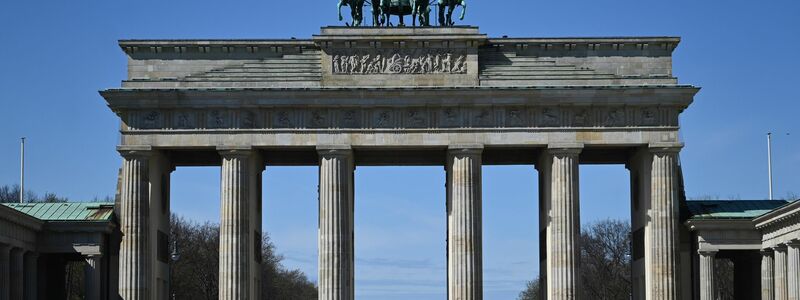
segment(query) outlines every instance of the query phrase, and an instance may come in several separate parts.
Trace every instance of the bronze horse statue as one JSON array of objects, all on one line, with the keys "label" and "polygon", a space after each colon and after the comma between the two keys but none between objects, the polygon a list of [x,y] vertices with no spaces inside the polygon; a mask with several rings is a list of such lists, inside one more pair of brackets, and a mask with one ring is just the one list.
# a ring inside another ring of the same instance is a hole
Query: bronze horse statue
[{"label": "bronze horse statue", "polygon": [[382,25],[391,26],[390,21],[389,22],[391,15],[397,15],[399,18],[399,22],[398,26],[405,26],[404,21],[404,15],[412,15],[412,26],[416,26],[417,19],[419,19],[420,26],[430,26],[429,18],[430,4],[429,0],[372,0],[375,2],[380,1],[379,7],[379,12],[373,11],[374,14],[380,14],[379,24]]},{"label": "bronze horse statue", "polygon": [[[438,10],[439,18],[439,22],[440,26],[453,26],[454,22],[452,19],[452,15],[455,9],[458,5],[462,6],[462,11],[460,15],[459,20],[463,20],[466,12],[466,0],[438,0],[439,12]],[[445,8],[447,8],[447,12],[445,12]]]},{"label": "bronze horse statue", "polygon": [[343,19],[341,12],[342,6],[350,6],[352,20],[352,24],[346,24],[349,26],[361,26],[363,19],[363,7],[366,0],[340,0],[337,5],[339,21],[342,21]]},{"label": "bronze horse statue", "polygon": [[[337,8],[340,22],[343,18],[341,12],[342,5],[351,7],[352,24],[347,24],[347,26],[362,26],[363,22],[363,6],[366,3],[372,6],[373,26],[392,26],[389,18],[393,15],[399,16],[399,22],[398,26],[405,26],[404,19],[405,15],[412,15],[412,26],[417,26],[417,20],[420,26],[430,26],[430,13],[432,0],[338,0]],[[454,23],[451,16],[456,6],[460,5],[464,7],[461,14],[461,19],[463,19],[466,8],[465,0],[433,0],[438,1],[439,11],[439,22],[441,26],[452,26]],[[445,18],[444,9],[450,8]]]}]

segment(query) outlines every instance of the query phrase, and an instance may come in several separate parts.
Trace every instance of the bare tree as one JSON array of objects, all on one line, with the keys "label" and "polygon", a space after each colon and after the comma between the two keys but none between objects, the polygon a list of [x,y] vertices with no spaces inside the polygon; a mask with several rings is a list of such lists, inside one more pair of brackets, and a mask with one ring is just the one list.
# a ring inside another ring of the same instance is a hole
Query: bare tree
[{"label": "bare tree", "polygon": [[[219,226],[214,223],[197,224],[186,220],[173,214],[171,218],[171,240],[176,240],[180,255],[180,259],[173,264],[172,275],[172,288],[177,299],[205,299],[209,300],[218,299],[219,235]],[[269,239],[268,235],[264,234],[262,238],[261,253],[262,297],[266,299],[287,300],[309,300],[317,298],[317,289],[300,270],[289,270],[281,265],[282,257],[276,254],[274,246]]]},{"label": "bare tree", "polygon": [[[581,273],[583,298],[590,299],[606,300],[629,299],[631,294],[631,230],[629,222],[609,219],[591,224],[584,227],[581,234]],[[519,295],[518,300],[536,300],[541,299],[541,286],[539,277],[528,283],[525,289]]]},{"label": "bare tree", "polygon": [[539,278],[530,281],[527,282],[526,287],[518,296],[518,300],[541,300],[541,282]]}]

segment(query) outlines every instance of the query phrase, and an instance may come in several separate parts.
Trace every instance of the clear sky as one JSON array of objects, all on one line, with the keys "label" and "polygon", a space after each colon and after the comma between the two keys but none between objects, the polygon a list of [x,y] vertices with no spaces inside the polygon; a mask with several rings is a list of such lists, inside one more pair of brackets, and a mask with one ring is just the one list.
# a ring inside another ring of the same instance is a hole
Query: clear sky
[{"label": "clear sky", "polygon": [[[118,141],[118,118],[109,111],[97,90],[119,86],[126,73],[126,59],[115,40],[134,38],[308,38],[323,26],[336,24],[335,0],[289,1],[210,1],[6,0],[0,7],[0,184],[18,183],[19,136],[28,136],[27,187],[39,193],[50,191],[81,201],[113,194],[120,160],[114,148]],[[800,1],[690,0],[657,1],[627,0],[561,1],[511,0],[507,1],[470,1],[466,20],[462,24],[478,25],[489,36],[543,37],[566,36],[680,36],[684,39],[674,53],[674,72],[682,83],[703,87],[692,106],[682,115],[682,137],[686,146],[681,155],[688,195],[759,200],[767,196],[766,132],[774,131],[775,194],[800,193],[800,131],[798,127],[800,71]],[[444,172],[442,167],[359,167],[356,173],[356,281],[357,299],[445,299],[445,255]],[[483,168],[485,298],[490,299],[513,299],[525,283],[538,273],[537,176],[532,166],[488,166]],[[301,269],[316,281],[316,167],[267,167],[264,178],[264,230],[270,233],[287,266]],[[607,218],[628,218],[628,175],[623,166],[581,166],[581,219],[585,223]],[[217,221],[219,213],[219,168],[179,168],[173,175],[173,211],[198,221]]]}]

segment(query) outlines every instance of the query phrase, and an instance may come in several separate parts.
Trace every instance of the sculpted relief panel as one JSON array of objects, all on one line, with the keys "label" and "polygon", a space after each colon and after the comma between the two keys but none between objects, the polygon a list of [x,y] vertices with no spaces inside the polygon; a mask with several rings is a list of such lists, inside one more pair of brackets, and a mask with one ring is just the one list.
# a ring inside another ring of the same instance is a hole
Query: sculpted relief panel
[{"label": "sculpted relief panel", "polygon": [[374,130],[397,129],[452,129],[463,128],[467,129],[530,128],[621,128],[632,127],[677,126],[678,109],[673,107],[639,106],[480,106],[473,107],[453,106],[433,107],[429,106],[420,107],[387,107],[365,108],[356,107],[291,109],[282,108],[207,110],[189,109],[129,111],[125,118],[130,130],[154,130],[169,129],[197,130],[298,129],[303,130],[326,129],[355,129]]},{"label": "sculpted relief panel", "polygon": [[335,50],[331,55],[331,69],[333,74],[358,74],[362,75],[370,74],[467,74],[467,57],[465,52],[449,49],[422,49],[401,49]]}]

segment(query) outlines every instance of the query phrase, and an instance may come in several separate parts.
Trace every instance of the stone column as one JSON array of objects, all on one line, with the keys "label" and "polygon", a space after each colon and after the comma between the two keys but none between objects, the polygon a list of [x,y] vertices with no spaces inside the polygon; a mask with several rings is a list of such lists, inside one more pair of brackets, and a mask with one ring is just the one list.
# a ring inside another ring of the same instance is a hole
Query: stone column
[{"label": "stone column", "polygon": [[481,187],[482,146],[451,146],[448,150],[446,165],[447,183],[447,232],[448,300],[477,300],[482,299],[482,208]]},{"label": "stone column", "polygon": [[10,299],[23,299],[24,287],[24,283],[22,275],[24,271],[24,255],[25,251],[20,248],[15,248],[11,250],[10,261]]},{"label": "stone column", "polygon": [[773,248],[774,252],[775,272],[774,278],[775,286],[775,300],[788,300],[788,296],[787,263],[787,245],[779,245]]},{"label": "stone column", "polygon": [[10,256],[11,246],[7,245],[0,245],[0,300],[10,300],[10,291],[11,287],[10,284],[11,260]]},{"label": "stone column", "polygon": [[219,271],[219,299],[234,300],[246,299],[253,300],[249,286],[252,279],[250,270],[253,245],[250,236],[250,218],[251,210],[256,208],[249,205],[251,201],[250,185],[254,169],[253,163],[254,155],[253,150],[247,149],[221,149],[220,153],[222,157],[221,186],[221,205]]},{"label": "stone column", "polygon": [[101,296],[101,261],[102,255],[88,255],[84,257],[86,263],[84,267],[84,272],[85,300],[100,300]]},{"label": "stone column", "polygon": [[39,254],[35,252],[28,252],[24,258],[24,299],[29,300],[38,300],[38,276],[37,272],[38,268],[38,260]]},{"label": "stone column", "polygon": [[762,257],[761,264],[761,295],[762,300],[773,300],[775,296],[774,283],[774,275],[775,269],[774,254],[771,249],[762,249],[760,252]]},{"label": "stone column", "polygon": [[354,300],[354,186],[354,163],[353,152],[349,146],[328,146],[318,147],[319,157],[319,292],[319,300]]},{"label": "stone column", "polygon": [[647,299],[677,300],[679,296],[678,248],[677,250],[678,238],[679,214],[678,181],[676,177],[677,157],[680,147],[672,146],[668,147],[651,147],[652,158],[650,172],[650,208],[648,214],[649,221],[645,231],[645,246]]},{"label": "stone column", "polygon": [[700,300],[715,300],[715,289],[714,268],[716,251],[712,251],[698,250],[699,258],[699,267],[700,275],[699,273],[700,285]]},{"label": "stone column", "polygon": [[151,288],[149,284],[152,278],[151,254],[149,250],[149,160],[152,152],[143,150],[121,150],[120,152],[123,157],[122,178],[122,184],[120,198],[120,226],[122,234],[119,257],[119,294],[123,300],[139,300],[150,299]]},{"label": "stone column", "polygon": [[582,145],[562,146],[551,145],[545,152],[540,160],[539,167],[542,186],[542,195],[544,199],[546,223],[545,243],[546,251],[546,278],[546,300],[559,300],[580,299],[581,286],[580,281],[580,240],[579,185],[579,155],[582,149]]},{"label": "stone column", "polygon": [[788,248],[787,251],[787,276],[788,298],[790,300],[800,300],[800,241],[794,240],[787,243]]}]

